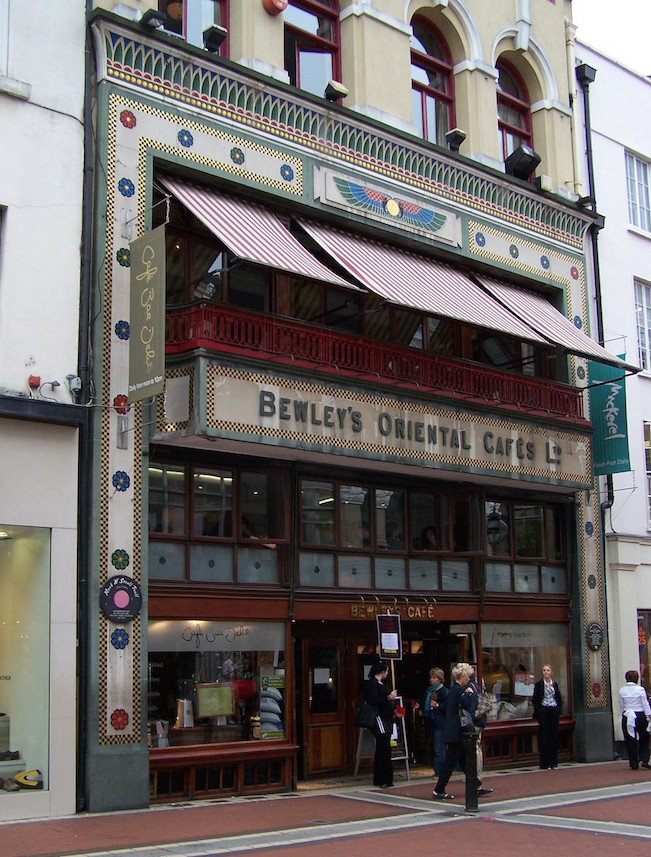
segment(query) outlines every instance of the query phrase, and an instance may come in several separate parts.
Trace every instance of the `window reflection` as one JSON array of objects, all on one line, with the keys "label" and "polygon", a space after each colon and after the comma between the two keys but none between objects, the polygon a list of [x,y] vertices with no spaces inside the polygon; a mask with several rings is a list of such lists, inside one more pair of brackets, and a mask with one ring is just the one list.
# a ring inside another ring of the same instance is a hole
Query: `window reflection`
[{"label": "window reflection", "polygon": [[288,73],[291,84],[315,95],[322,96],[329,80],[336,77],[336,62],[338,47],[338,23],[336,3],[298,0],[291,0],[283,14],[285,30],[284,34],[285,68]]}]

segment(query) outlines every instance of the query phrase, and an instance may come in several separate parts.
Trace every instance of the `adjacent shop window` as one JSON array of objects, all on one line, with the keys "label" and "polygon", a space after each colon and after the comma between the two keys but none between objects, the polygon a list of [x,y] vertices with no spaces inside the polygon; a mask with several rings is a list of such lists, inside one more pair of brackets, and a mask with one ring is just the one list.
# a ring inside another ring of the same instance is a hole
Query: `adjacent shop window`
[{"label": "adjacent shop window", "polygon": [[[0,523],[0,677],[0,777],[9,780],[26,771],[38,770],[43,778],[43,789],[49,789],[49,738],[50,650],[48,629],[50,624],[50,530],[42,528],[8,526]],[[11,800],[11,792],[0,790],[0,804]]]},{"label": "adjacent shop window", "polygon": [[567,573],[565,565],[565,530],[562,508],[556,505],[537,503],[521,503],[499,500],[491,500],[485,503],[485,518],[486,552],[489,559],[486,563],[486,588],[490,591],[500,591],[565,593],[567,588]]},{"label": "adjacent shop window", "polygon": [[651,423],[645,421],[644,426],[644,447],[645,461],[646,479],[647,501],[647,509],[648,515],[647,528],[651,531]]},{"label": "adjacent shop window", "polygon": [[638,632],[639,660],[640,665],[639,669],[641,684],[646,689],[647,694],[651,694],[651,610],[639,610],[637,614]]},{"label": "adjacent shop window", "polygon": [[636,280],[635,285],[636,320],[639,360],[642,370],[651,371],[651,285]]},{"label": "adjacent shop window", "polygon": [[150,747],[160,747],[277,739],[286,735],[286,706],[284,628],[282,623],[240,621],[231,623],[203,620],[197,622],[153,620],[149,622],[148,643],[148,736]]},{"label": "adjacent shop window", "polygon": [[339,497],[339,508],[341,532],[341,543],[344,548],[368,548],[370,544],[370,515],[369,488],[346,484],[340,486]]},{"label": "adjacent shop window", "polygon": [[278,472],[241,469],[215,468],[187,463],[152,462],[149,469],[149,574],[151,579],[223,582],[279,583],[278,545],[287,539],[286,477]]},{"label": "adjacent shop window", "polygon": [[530,106],[530,102],[526,87],[515,69],[503,59],[497,62],[498,80],[497,94],[498,116],[498,127],[504,161],[520,145],[533,146]]},{"label": "adjacent shop window", "polygon": [[628,152],[626,152],[626,173],[629,223],[634,226],[647,232],[651,231],[651,202],[649,188],[649,163]]},{"label": "adjacent shop window", "polygon": [[568,714],[570,710],[570,702],[568,692],[568,648],[567,629],[564,625],[547,623],[535,624],[513,623],[482,623],[481,628],[481,672],[492,706],[488,720],[507,720],[532,717],[533,711],[532,699],[534,683],[540,678],[543,665],[550,664],[564,700],[563,713]]},{"label": "adjacent shop window", "polygon": [[454,125],[454,90],[452,62],[448,48],[440,35],[425,18],[415,17],[412,21],[411,54],[412,98],[413,120],[419,133],[424,139],[442,146],[446,145],[445,135]]},{"label": "adjacent shop window", "polygon": [[284,33],[285,67],[291,84],[315,95],[323,97],[328,82],[332,79],[339,79],[339,38],[338,3],[334,0],[291,0],[283,14],[285,28]]}]

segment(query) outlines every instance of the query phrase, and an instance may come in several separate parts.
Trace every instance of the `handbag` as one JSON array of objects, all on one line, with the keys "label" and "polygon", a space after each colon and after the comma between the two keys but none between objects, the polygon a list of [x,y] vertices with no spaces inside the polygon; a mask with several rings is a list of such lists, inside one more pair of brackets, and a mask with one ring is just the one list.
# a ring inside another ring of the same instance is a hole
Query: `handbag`
[{"label": "handbag", "polygon": [[472,732],[476,731],[472,716],[469,711],[465,709],[460,707],[459,710],[459,717],[460,727],[462,732]]},{"label": "handbag", "polygon": [[356,709],[354,722],[356,726],[364,728],[372,728],[375,724],[378,713],[377,708],[366,701],[365,697],[360,697]]}]

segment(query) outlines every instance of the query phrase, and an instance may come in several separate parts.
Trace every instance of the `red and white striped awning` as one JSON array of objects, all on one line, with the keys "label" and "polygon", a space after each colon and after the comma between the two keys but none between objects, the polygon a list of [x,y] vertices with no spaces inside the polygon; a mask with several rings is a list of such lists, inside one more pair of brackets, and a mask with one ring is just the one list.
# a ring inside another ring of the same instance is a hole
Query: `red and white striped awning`
[{"label": "red and white striped awning", "polygon": [[570,353],[638,372],[638,368],[628,364],[608,351],[580,330],[560,312],[553,307],[543,296],[482,275],[477,275],[477,280],[500,302],[551,343],[561,346]]},{"label": "red and white striped awning", "polygon": [[260,265],[288,272],[308,279],[322,281],[349,289],[357,290],[356,286],[349,283],[330,270],[310,254],[270,210],[258,204],[240,199],[175,178],[160,177],[161,183],[225,245],[238,258]]},{"label": "red and white striped awning", "polygon": [[522,322],[461,272],[443,263],[339,230],[300,219],[299,223],[318,244],[347,271],[370,290],[393,303],[461,321],[476,326],[500,331],[527,341],[546,342],[536,331]]}]

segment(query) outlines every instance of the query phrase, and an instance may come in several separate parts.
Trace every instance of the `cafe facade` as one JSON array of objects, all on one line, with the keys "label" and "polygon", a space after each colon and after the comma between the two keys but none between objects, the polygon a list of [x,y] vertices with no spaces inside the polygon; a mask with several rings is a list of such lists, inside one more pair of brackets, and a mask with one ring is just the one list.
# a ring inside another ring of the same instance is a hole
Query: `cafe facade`
[{"label": "cafe facade", "polygon": [[275,81],[100,11],[91,19],[96,55],[97,148],[95,221],[98,294],[93,334],[98,400],[94,436],[93,577],[88,604],[91,643],[86,772],[89,810],[290,789],[302,780],[346,775],[370,763],[352,719],[360,687],[378,650],[378,615],[400,616],[401,640],[390,674],[406,708],[410,758],[429,761],[419,707],[431,667],[473,662],[493,701],[484,740],[487,768],[536,763],[538,742],[530,695],[543,663],[551,663],[565,701],[561,725],[561,759],[596,760],[610,740],[611,702],[608,689],[598,505],[593,489],[592,432],[585,390],[588,361],[619,362],[590,338],[590,301],[584,242],[594,217],[572,201]]}]

